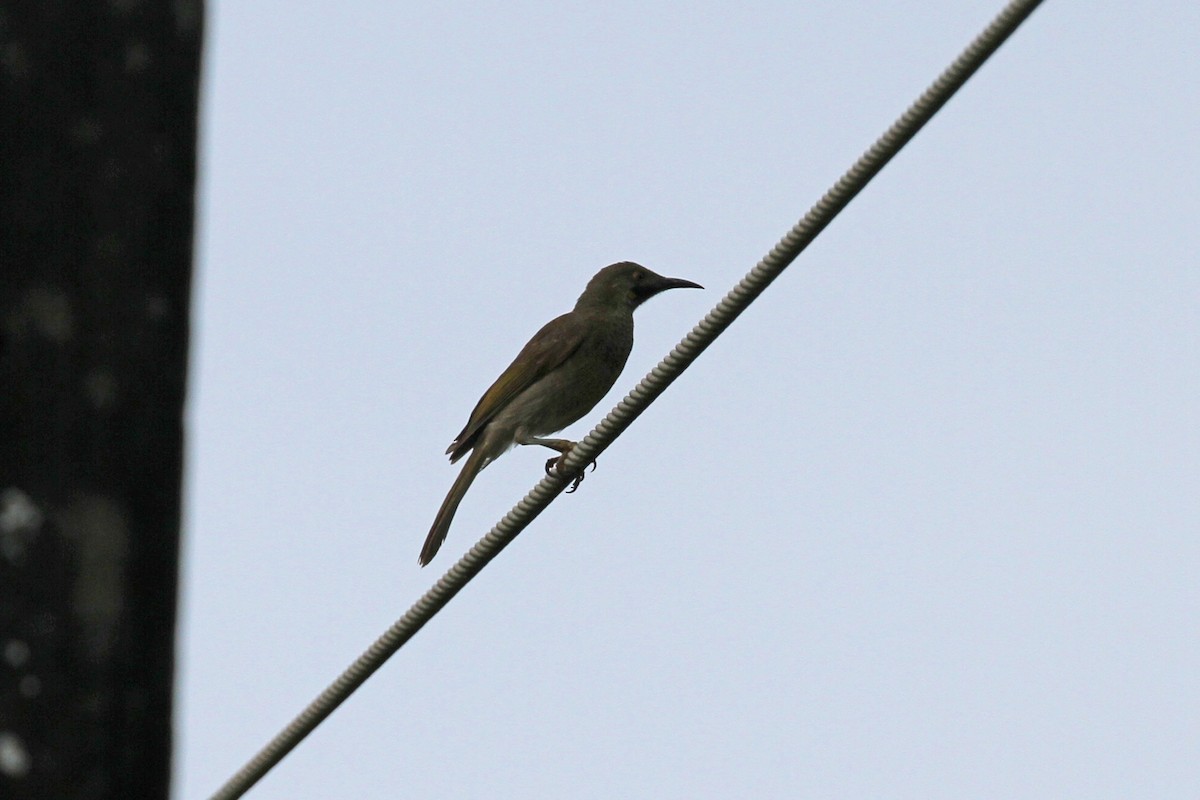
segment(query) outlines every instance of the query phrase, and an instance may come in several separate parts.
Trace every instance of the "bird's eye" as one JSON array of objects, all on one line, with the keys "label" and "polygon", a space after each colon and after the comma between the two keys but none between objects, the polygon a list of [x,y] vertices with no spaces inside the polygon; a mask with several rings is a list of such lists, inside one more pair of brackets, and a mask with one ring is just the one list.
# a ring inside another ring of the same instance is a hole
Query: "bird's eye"
[{"label": "bird's eye", "polygon": [[639,270],[635,270],[632,274],[632,278],[634,282],[641,282],[644,276],[643,272]]}]

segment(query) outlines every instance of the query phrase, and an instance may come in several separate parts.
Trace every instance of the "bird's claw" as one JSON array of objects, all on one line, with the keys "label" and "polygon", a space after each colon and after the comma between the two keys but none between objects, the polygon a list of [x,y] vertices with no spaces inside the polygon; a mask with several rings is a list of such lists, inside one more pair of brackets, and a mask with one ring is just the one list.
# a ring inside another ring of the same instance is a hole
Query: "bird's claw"
[{"label": "bird's claw", "polygon": [[[553,472],[561,474],[563,463],[567,457],[568,453],[563,453],[562,455],[549,459],[545,465],[545,471],[548,476]],[[586,467],[578,472],[572,479],[571,486],[564,492],[568,494],[575,492],[584,479],[586,471]],[[592,471],[596,470],[597,460],[592,460],[591,465]]]}]

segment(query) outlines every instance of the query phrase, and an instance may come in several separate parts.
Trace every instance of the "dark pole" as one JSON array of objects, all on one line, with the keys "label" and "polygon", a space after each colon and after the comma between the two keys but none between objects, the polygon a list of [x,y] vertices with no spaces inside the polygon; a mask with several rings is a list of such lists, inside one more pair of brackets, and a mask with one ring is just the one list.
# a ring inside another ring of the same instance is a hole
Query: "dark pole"
[{"label": "dark pole", "polygon": [[175,626],[195,180],[197,103],[203,6],[198,0],[146,0],[135,2],[17,0],[0,11],[0,798],[167,798],[170,780]]}]

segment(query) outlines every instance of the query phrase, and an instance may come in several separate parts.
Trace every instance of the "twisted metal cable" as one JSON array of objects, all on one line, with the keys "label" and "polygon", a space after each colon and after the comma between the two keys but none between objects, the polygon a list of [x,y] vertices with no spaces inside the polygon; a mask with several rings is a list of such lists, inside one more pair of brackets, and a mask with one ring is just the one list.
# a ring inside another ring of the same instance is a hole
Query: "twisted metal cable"
[{"label": "twisted metal cable", "polygon": [[[1042,0],[1015,0],[1009,3],[952,63],[775,246],[570,453],[563,467],[568,475],[592,462],[736,319],[931,118],[1040,4]],[[569,479],[548,474],[451,568],[417,602],[283,730],[212,796],[212,800],[233,800],[240,797],[309,734],[414,635],[564,490]]]}]

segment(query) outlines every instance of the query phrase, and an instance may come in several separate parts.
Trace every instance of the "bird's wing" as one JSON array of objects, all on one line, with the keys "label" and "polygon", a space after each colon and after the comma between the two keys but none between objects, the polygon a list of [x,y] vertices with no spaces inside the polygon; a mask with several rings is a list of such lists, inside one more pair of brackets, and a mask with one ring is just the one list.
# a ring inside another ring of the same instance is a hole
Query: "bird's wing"
[{"label": "bird's wing", "polygon": [[580,346],[584,338],[584,326],[569,312],[554,319],[533,336],[510,365],[482,396],[471,414],[467,424],[447,450],[453,463],[473,447],[484,426],[516,396],[566,361]]}]

